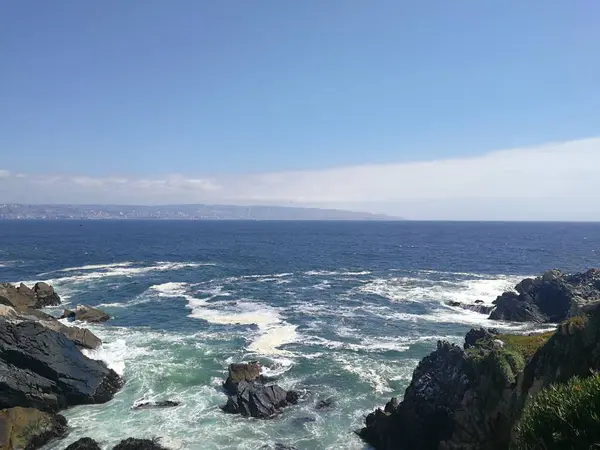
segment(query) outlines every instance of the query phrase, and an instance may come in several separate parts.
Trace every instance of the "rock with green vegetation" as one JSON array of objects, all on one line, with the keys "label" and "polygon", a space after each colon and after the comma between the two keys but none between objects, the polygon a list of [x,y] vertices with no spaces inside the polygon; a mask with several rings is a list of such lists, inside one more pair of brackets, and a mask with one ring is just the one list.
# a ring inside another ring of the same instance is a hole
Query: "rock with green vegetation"
[{"label": "rock with green vegetation", "polygon": [[52,440],[63,436],[67,430],[67,421],[63,416],[44,412],[31,408],[13,407],[15,408],[5,409],[0,411],[0,449],[5,450],[30,450],[39,448]]},{"label": "rock with green vegetation", "polygon": [[596,374],[590,377],[583,379],[576,377],[571,378],[566,384],[554,384],[544,389],[526,405],[519,423],[516,428],[516,439],[513,446],[514,450],[535,450],[539,449],[550,450],[587,450],[597,448],[600,444],[600,375]]}]

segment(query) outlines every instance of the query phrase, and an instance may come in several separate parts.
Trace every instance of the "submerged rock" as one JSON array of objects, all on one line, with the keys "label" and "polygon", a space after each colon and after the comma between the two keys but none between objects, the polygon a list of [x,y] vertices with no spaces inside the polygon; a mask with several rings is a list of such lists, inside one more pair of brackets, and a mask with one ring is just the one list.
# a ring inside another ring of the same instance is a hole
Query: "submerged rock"
[{"label": "submerged rock", "polygon": [[160,408],[175,407],[180,405],[180,402],[168,400],[162,401],[155,401],[157,402],[152,401],[142,402],[134,404],[133,409],[141,409]]},{"label": "submerged rock", "polygon": [[168,450],[160,444],[160,439],[143,439],[129,438],[122,441],[112,449],[115,450]]},{"label": "submerged rock", "polygon": [[61,304],[60,297],[54,291],[53,287],[44,282],[40,282],[35,284],[34,288],[32,289],[22,283],[17,287],[9,283],[0,283],[0,304],[11,306],[17,309],[28,308],[41,308],[49,306],[55,306]]},{"label": "submerged rock", "polygon": [[449,306],[454,307],[458,307],[463,309],[468,310],[482,314],[488,314],[494,309],[494,305],[485,305],[482,301],[478,300],[473,303],[475,304],[470,304],[453,301],[445,303]]},{"label": "submerged rock", "polygon": [[76,309],[74,310],[65,309],[61,317],[63,319],[77,320],[80,321],[94,323],[104,322],[109,320],[110,316],[104,312],[98,309],[83,305],[77,305]]},{"label": "submerged rock", "polygon": [[68,446],[65,450],[101,450],[101,448],[96,441],[88,437],[84,437],[76,441]]},{"label": "submerged rock", "polygon": [[335,397],[329,397],[329,398],[322,400],[318,401],[315,407],[317,410],[321,410],[330,409],[336,406],[336,401]]},{"label": "submerged rock", "polygon": [[565,274],[557,270],[548,271],[536,279],[526,278],[515,286],[515,292],[505,292],[494,301],[495,308],[488,317],[493,320],[505,320],[522,322],[551,323],[557,323],[581,314],[596,306],[600,303],[600,269],[591,269],[586,272],[574,274]]},{"label": "submerged rock", "polygon": [[16,407],[0,411],[0,449],[7,450],[38,449],[53,439],[62,437],[67,432],[67,421],[63,416],[44,412],[30,408]]},{"label": "submerged rock", "polygon": [[103,363],[89,358],[82,354],[76,345],[63,334],[47,328],[39,323],[31,321],[13,322],[0,317],[0,408],[9,408],[17,406],[36,408],[45,411],[55,411],[71,406],[82,404],[103,403],[109,401],[123,384],[123,380]]},{"label": "submerged rock", "polygon": [[222,408],[224,412],[264,419],[274,416],[281,408],[298,402],[299,394],[294,391],[287,391],[276,385],[265,385],[260,374],[261,368],[257,362],[233,364],[229,366],[229,374],[224,386],[229,396],[227,402]]}]

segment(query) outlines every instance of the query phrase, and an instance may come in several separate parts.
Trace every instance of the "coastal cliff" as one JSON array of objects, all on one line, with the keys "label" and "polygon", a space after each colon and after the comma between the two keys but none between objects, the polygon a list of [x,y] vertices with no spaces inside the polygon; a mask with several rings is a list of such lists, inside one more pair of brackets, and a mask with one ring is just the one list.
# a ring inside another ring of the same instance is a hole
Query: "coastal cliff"
[{"label": "coastal cliff", "polygon": [[516,293],[504,293],[496,303],[496,316],[517,318],[530,317],[536,322],[550,322],[556,319],[562,320],[555,330],[545,333],[526,335],[499,334],[495,330],[475,329],[468,332],[463,347],[439,341],[436,350],[422,360],[415,370],[402,402],[394,398],[382,409],[378,409],[369,415],[359,435],[377,449],[470,450],[542,449],[562,447],[551,445],[560,438],[551,434],[546,441],[533,446],[524,445],[519,439],[520,421],[524,411],[545,388],[592,376],[600,367],[600,270],[591,270],[582,274],[566,275],[556,271],[548,272],[535,280],[528,279],[516,285]]}]

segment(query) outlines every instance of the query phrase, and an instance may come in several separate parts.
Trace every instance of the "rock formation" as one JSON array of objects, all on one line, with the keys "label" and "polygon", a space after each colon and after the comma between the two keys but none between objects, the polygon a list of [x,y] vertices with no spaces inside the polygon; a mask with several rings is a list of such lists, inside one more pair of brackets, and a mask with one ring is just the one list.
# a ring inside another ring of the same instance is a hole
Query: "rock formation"
[{"label": "rock formation", "polygon": [[548,271],[540,277],[533,279],[525,279],[515,286],[515,292],[505,292],[494,301],[495,308],[490,315],[490,319],[542,323],[546,322],[557,323],[581,314],[600,300],[600,269],[591,269],[584,273],[566,274],[556,270]]},{"label": "rock formation", "polygon": [[[589,296],[584,309],[585,314],[573,317],[560,325],[555,332],[526,335],[502,335],[493,330],[475,329],[466,334],[464,348],[444,342],[438,342],[437,349],[423,360],[415,370],[402,402],[392,399],[383,409],[378,409],[367,417],[365,426],[358,434],[377,449],[467,450],[507,450],[512,443],[514,426],[518,422],[526,400],[554,382],[562,383],[574,376],[585,377],[600,369],[600,307],[594,307]],[[558,281],[554,286],[563,286],[564,279],[561,275],[551,281],[546,280],[539,284],[528,282],[521,286],[524,292],[532,292],[532,286],[541,286]],[[590,274],[584,274],[582,278],[589,287]]]},{"label": "rock formation", "polygon": [[62,319],[66,318],[68,319],[86,322],[95,323],[104,322],[109,320],[110,316],[104,312],[98,309],[83,305],[77,305],[76,309],[74,310],[65,309],[61,317]]},{"label": "rock formation", "polygon": [[133,409],[141,409],[162,408],[175,407],[180,405],[180,402],[168,400],[162,401],[150,401],[142,402],[134,404]]},{"label": "rock formation", "polygon": [[17,407],[0,410],[0,449],[7,450],[18,450],[39,448],[52,440],[63,436],[67,430],[67,420],[61,415],[42,412],[36,409]]},{"label": "rock formation", "polygon": [[79,347],[83,348],[94,349],[101,345],[101,340],[90,331],[84,328],[73,326],[67,326],[60,322],[54,317],[39,310],[28,308],[23,308],[17,311],[16,309],[10,306],[0,304],[0,317],[4,317],[14,323],[26,321],[35,321],[45,327],[63,334]]},{"label": "rock formation", "polygon": [[298,402],[299,394],[294,391],[286,391],[276,385],[266,385],[260,374],[261,368],[257,362],[240,364],[231,364],[229,368],[229,374],[224,386],[228,396],[227,402],[222,408],[225,412],[264,419],[274,416],[281,408]]},{"label": "rock formation", "polygon": [[103,363],[88,358],[82,354],[76,345],[63,334],[45,327],[39,323],[31,321],[14,322],[0,317],[0,408],[9,408],[17,406],[30,407],[53,412],[74,405],[94,403],[103,403],[111,399],[114,394],[123,385],[123,380]]},{"label": "rock formation", "polygon": [[88,437],[84,437],[67,446],[65,450],[101,450],[101,448],[96,441]]},{"label": "rock formation", "polygon": [[55,292],[53,287],[43,282],[37,282],[32,289],[22,283],[17,287],[9,283],[0,283],[0,304],[11,306],[17,309],[24,308],[43,308],[43,307],[60,305],[61,301],[59,296]]}]

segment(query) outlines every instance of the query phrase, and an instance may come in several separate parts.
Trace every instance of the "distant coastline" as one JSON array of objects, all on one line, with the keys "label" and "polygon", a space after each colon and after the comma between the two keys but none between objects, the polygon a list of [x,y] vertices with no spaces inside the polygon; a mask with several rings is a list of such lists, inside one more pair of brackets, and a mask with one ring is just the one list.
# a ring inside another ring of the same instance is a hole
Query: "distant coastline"
[{"label": "distant coastline", "polygon": [[84,205],[62,204],[0,204],[0,220],[179,220],[314,220],[393,221],[404,220],[397,217],[378,214],[340,210],[297,207],[263,206],[211,205],[204,204],[182,205]]}]

